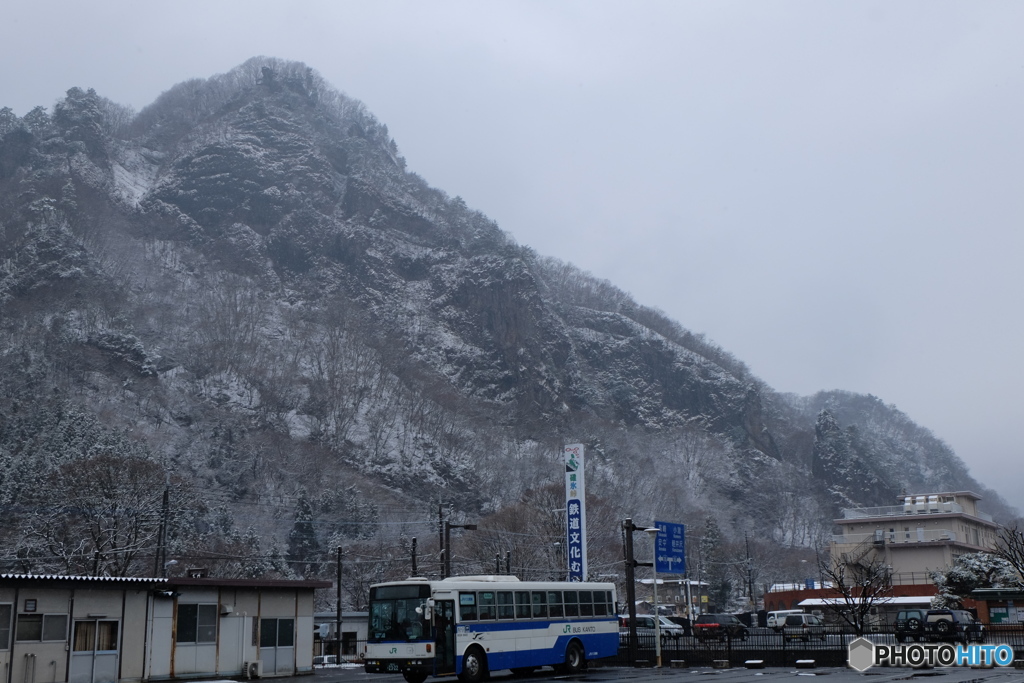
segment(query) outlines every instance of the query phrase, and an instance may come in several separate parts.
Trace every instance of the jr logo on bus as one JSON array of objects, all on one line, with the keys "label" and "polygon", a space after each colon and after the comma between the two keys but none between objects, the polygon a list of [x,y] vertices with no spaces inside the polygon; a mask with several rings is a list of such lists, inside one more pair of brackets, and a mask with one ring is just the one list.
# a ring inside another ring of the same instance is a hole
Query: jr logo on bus
[{"label": "jr logo on bus", "polygon": [[390,649],[389,654],[396,654],[397,652],[397,647],[394,647]]},{"label": "jr logo on bus", "polygon": [[597,626],[574,626],[570,624],[566,624],[563,630],[563,634],[572,634],[595,633],[597,632]]}]

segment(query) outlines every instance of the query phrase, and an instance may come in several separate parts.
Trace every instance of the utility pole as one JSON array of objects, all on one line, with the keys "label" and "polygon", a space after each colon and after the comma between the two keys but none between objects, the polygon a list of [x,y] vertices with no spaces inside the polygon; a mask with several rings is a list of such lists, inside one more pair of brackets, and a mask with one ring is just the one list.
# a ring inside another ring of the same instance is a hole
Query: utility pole
[{"label": "utility pole", "polygon": [[628,643],[629,661],[635,665],[637,648],[636,619],[635,592],[635,562],[633,552],[633,539],[632,534],[636,529],[630,517],[623,522],[623,535],[626,595],[628,619]]},{"label": "utility pole", "polygon": [[411,562],[412,576],[417,576],[417,538],[413,537],[411,540]]},{"label": "utility pole", "polygon": [[169,508],[169,474],[168,479],[163,495],[161,521],[158,533],[158,544],[154,572],[154,576],[158,576],[166,578],[167,574],[166,545],[168,528]]},{"label": "utility pole", "polygon": [[446,565],[445,560],[446,552],[444,528],[443,503],[439,501],[438,506],[438,520],[439,540],[441,571],[440,571],[442,579],[447,577],[445,570]]},{"label": "utility pole", "polygon": [[337,660],[340,664],[342,657],[342,560],[342,546],[337,546],[337,578],[336,621]]},{"label": "utility pole", "polygon": [[635,566],[653,566],[653,562],[648,563],[636,561],[634,557],[633,544],[633,533],[639,531],[645,531],[645,528],[635,526],[631,518],[627,518],[623,523],[623,532],[625,575],[625,580],[627,596],[627,606],[629,618],[629,661],[635,665],[637,660],[636,606],[635,587]]},{"label": "utility pole", "polygon": [[749,545],[749,539],[746,531],[744,534],[745,539],[746,557],[747,581],[748,596],[751,604],[751,611],[755,611],[756,605],[753,592],[752,573],[752,569]]}]

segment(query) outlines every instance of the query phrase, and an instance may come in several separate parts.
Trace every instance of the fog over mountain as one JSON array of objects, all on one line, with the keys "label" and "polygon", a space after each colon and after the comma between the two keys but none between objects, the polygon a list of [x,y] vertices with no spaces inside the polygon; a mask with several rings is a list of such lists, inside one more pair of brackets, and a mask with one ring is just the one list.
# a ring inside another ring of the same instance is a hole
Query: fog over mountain
[{"label": "fog over mountain", "polygon": [[[138,114],[86,88],[72,88],[52,110],[0,113],[0,503],[14,522],[4,530],[0,558],[13,570],[152,573],[164,521],[169,553],[226,575],[316,575],[339,544],[363,557],[352,570],[362,581],[396,572],[413,536],[435,554],[438,503],[458,517],[485,520],[465,562],[485,564],[518,534],[548,548],[557,535],[552,489],[561,483],[560,445],[578,440],[586,445],[596,553],[608,567],[615,562],[618,520],[679,520],[699,529],[717,524],[727,540],[750,534],[775,545],[815,548],[826,541],[839,506],[893,504],[899,491],[975,490],[998,519],[1014,514],[939,438],[878,397],[836,391],[803,397],[777,393],[727,351],[607,282],[516,243],[490,219],[409,171],[385,124],[303,64],[260,57],[219,76],[178,83]],[[525,545],[517,550],[520,573],[547,570],[547,559]],[[531,531],[498,530],[511,513],[547,520]]]}]

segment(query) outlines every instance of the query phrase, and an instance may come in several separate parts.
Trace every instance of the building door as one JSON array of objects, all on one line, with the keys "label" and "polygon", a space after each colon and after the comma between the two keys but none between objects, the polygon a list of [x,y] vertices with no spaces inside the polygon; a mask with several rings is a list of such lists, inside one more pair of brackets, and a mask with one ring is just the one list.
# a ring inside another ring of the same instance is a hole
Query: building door
[{"label": "building door", "polygon": [[435,642],[436,649],[435,666],[435,675],[451,674],[455,673],[455,600],[436,600],[434,608]]},{"label": "building door", "polygon": [[118,683],[118,643],[119,621],[92,619],[90,620],[75,620],[69,679],[69,683]]},{"label": "building door", "polygon": [[260,658],[263,664],[264,675],[271,675],[285,673],[294,673],[295,669],[294,645],[295,641],[295,620],[291,618],[265,618],[260,620]]}]

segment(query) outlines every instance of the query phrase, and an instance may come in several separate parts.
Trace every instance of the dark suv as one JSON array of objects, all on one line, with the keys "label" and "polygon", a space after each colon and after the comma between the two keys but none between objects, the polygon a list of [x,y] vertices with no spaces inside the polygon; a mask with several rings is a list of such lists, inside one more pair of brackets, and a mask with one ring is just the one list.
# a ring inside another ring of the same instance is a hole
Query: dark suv
[{"label": "dark suv", "polygon": [[701,641],[716,639],[720,641],[730,639],[747,640],[748,628],[734,615],[726,614],[703,614],[698,616],[691,626],[694,637]]},{"label": "dark suv", "polygon": [[923,609],[906,609],[898,611],[894,626],[894,632],[896,640],[901,643],[907,640],[924,640],[927,610]]},{"label": "dark suv", "polygon": [[928,610],[925,620],[925,629],[928,639],[934,641],[948,641],[966,644],[971,641],[984,642],[984,629],[981,623],[974,618],[973,614],[965,610],[938,609],[940,610]]}]

